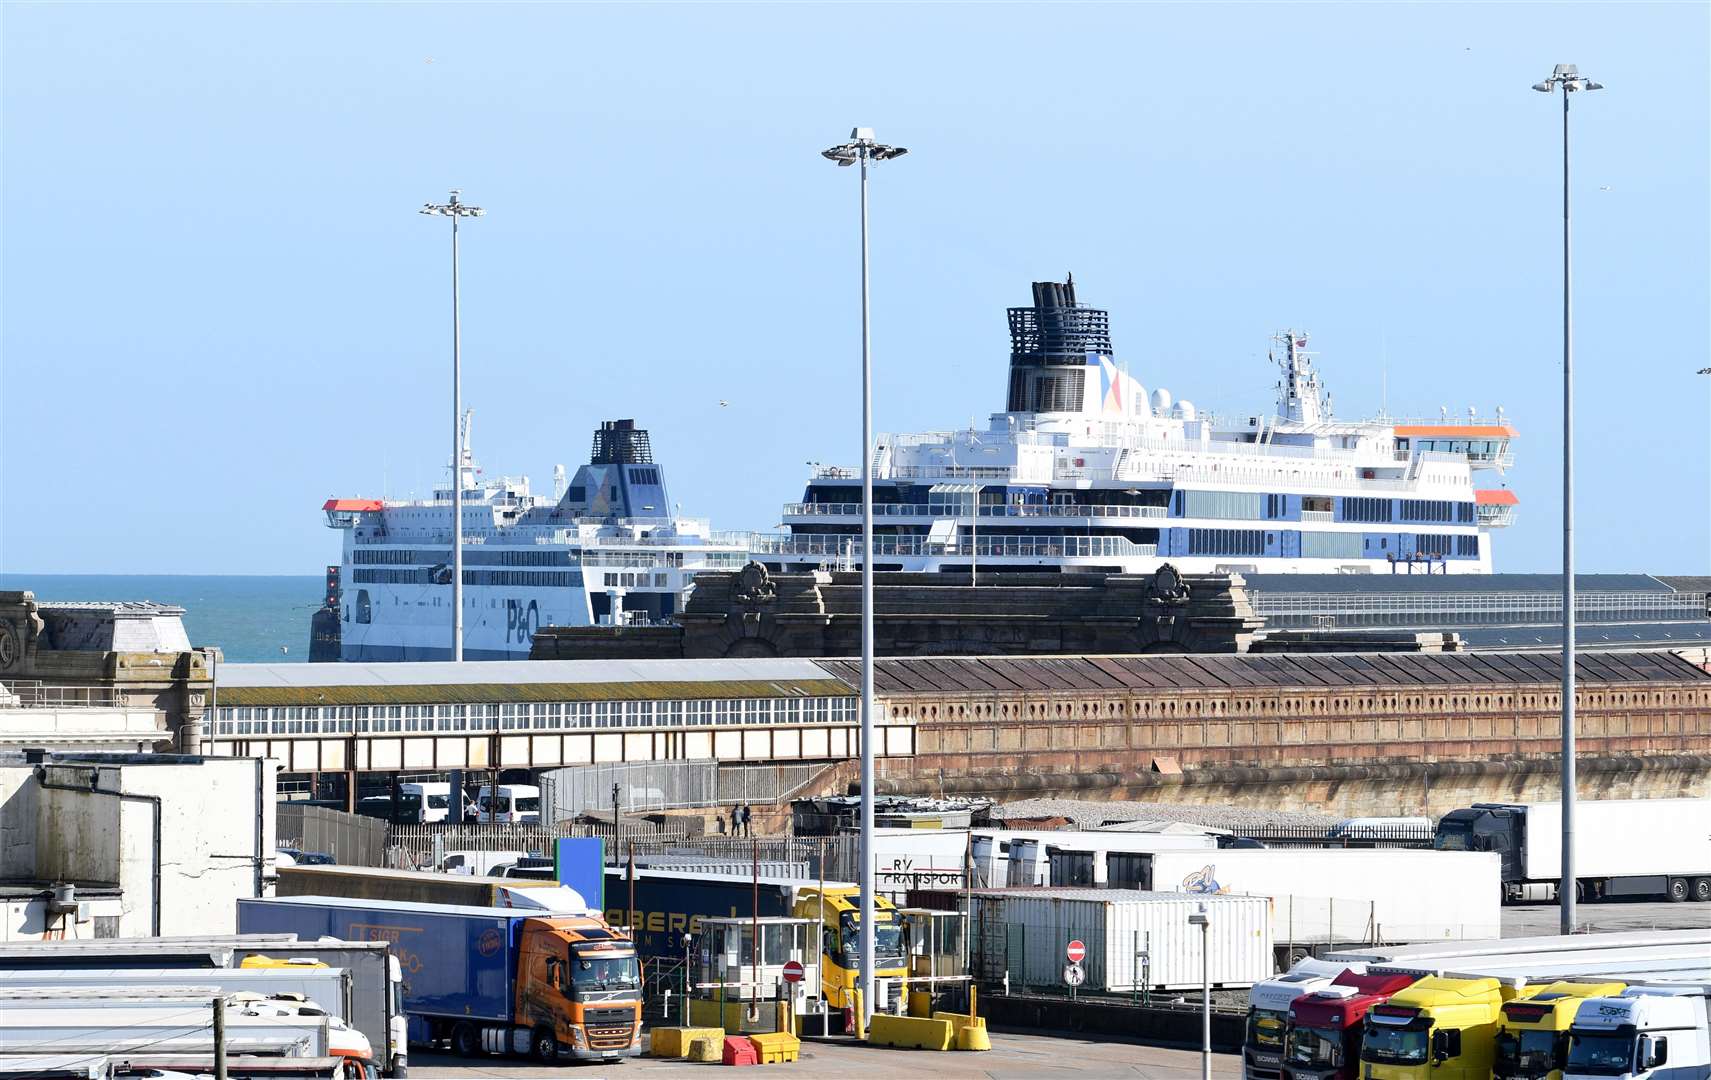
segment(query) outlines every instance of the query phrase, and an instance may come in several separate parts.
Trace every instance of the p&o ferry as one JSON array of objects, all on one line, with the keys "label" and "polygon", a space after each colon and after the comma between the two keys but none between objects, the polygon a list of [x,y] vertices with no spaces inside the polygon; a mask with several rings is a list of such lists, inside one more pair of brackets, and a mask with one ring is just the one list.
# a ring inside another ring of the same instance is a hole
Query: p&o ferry
[{"label": "p&o ferry", "polygon": [[[1280,370],[1274,415],[1248,415],[1224,422],[1160,387],[1150,392],[1115,359],[1107,311],[1078,303],[1072,276],[1067,282],[1034,282],[1032,306],[1011,308],[1007,407],[983,429],[880,436],[872,452],[876,569],[977,574],[1058,569],[1152,572],[1167,561],[1185,573],[1490,573],[1492,535],[1512,522],[1517,500],[1507,488],[1480,479],[1511,466],[1514,429],[1499,407],[1493,418],[1338,420],[1302,332],[1278,333],[1271,356]],[[816,465],[800,501],[784,506],[785,534],[757,539],[754,556],[776,571],[853,566],[862,553],[860,468]]]}]

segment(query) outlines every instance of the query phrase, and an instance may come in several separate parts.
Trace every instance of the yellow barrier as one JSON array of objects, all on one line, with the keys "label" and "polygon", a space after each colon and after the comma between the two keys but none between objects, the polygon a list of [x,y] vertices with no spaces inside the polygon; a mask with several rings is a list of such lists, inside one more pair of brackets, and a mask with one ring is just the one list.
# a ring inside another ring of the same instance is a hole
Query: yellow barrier
[{"label": "yellow barrier", "polygon": [[991,1043],[984,1016],[936,1011],[932,1015],[933,1019],[944,1020],[952,1024],[955,1032],[955,1049],[967,1051],[982,1051],[991,1049]]},{"label": "yellow barrier", "polygon": [[732,1034],[747,1034],[758,1031],[787,1030],[795,1025],[789,1015],[787,1002],[763,1001],[758,1003],[757,1019],[751,1021],[749,1015],[749,1003],[727,1000],[723,1004],[713,999],[691,998],[689,1004],[689,1021],[693,1027],[721,1028]]},{"label": "yellow barrier", "polygon": [[935,1050],[950,1050],[955,1041],[955,1026],[951,1021],[937,1018],[923,1018],[876,1013],[872,1018],[867,1033],[867,1041],[874,1045]]},{"label": "yellow barrier", "polygon": [[795,1035],[784,1032],[751,1034],[747,1037],[755,1045],[759,1058],[759,1063],[764,1065],[769,1064],[798,1061],[801,1042]]},{"label": "yellow barrier", "polygon": [[722,1062],[724,1038],[722,1034],[716,1038],[705,1036],[700,1036],[690,1040],[686,1059],[692,1062],[717,1064]]},{"label": "yellow barrier", "polygon": [[721,1045],[724,1035],[723,1029],[712,1027],[656,1027],[651,1030],[649,1056],[665,1058],[682,1058],[688,1054],[691,1042],[697,1038],[710,1038]]},{"label": "yellow barrier", "polygon": [[908,995],[908,1015],[916,1017],[929,1017],[933,1016],[932,1001],[932,995],[930,991],[911,991]]}]

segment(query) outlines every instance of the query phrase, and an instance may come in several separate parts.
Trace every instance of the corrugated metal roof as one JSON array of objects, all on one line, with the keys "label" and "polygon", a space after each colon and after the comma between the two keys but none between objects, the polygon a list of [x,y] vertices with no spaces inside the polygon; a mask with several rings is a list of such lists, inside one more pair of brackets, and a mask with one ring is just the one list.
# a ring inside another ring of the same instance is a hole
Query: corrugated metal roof
[{"label": "corrugated metal roof", "polygon": [[222,705],[300,705],[474,703],[598,700],[665,700],[801,696],[849,696],[855,690],[811,659],[755,659],[519,661],[344,664],[225,664],[218,671],[219,700]]},{"label": "corrugated metal roof", "polygon": [[[875,665],[876,690],[887,696],[957,692],[1124,692],[1172,690],[1219,690],[1272,687],[1404,687],[1482,683],[1554,684],[1560,681],[1560,657],[1554,653],[1481,653],[1426,653],[1094,656],[1090,657],[983,657],[879,658]],[[1577,656],[1576,675],[1584,683],[1697,682],[1711,677],[1697,666],[1669,652],[1593,652]],[[819,661],[827,671],[856,686],[859,679],[859,662],[848,658]]]}]

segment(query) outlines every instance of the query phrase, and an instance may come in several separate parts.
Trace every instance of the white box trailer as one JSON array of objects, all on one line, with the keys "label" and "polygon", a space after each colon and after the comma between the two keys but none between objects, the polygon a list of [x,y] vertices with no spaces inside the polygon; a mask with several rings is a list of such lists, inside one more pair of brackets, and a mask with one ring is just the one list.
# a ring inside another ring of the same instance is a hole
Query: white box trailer
[{"label": "white box trailer", "polygon": [[[1248,987],[1274,973],[1268,904],[1263,897],[1199,896],[1129,890],[1045,888],[977,892],[973,894],[975,931],[984,970],[1007,972],[1012,987],[1062,987],[1067,945],[1074,939],[1084,943],[1085,991],[1125,992],[1141,989],[1187,989],[1201,986],[1203,954],[1209,962],[1209,976],[1214,987]],[[1202,930],[1188,921],[1204,902],[1211,919],[1202,948]]]},{"label": "white box trailer", "polygon": [[93,939],[0,944],[0,970],[43,968],[183,967],[197,969],[240,968],[247,959],[253,964],[274,961],[304,961],[347,970],[352,978],[353,1005],[345,1021],[368,1037],[385,1076],[406,1075],[408,1064],[402,969],[386,942],[297,941],[295,934],[236,934],[145,938]]},{"label": "white box trailer", "polygon": [[[1575,803],[1575,873],[1582,900],[1596,900],[1625,896],[1655,896],[1677,901],[1711,902],[1711,798],[1584,800]],[[1439,850],[1491,851],[1502,856],[1504,896],[1511,901],[1553,899],[1562,870],[1561,802],[1521,804],[1482,803],[1449,812],[1439,821],[1434,843]]]},{"label": "white box trailer", "polygon": [[350,972],[343,968],[297,965],[274,968],[33,968],[0,970],[0,993],[15,992],[22,987],[83,988],[108,989],[132,994],[149,989],[175,990],[186,987],[213,987],[222,994],[252,993],[267,997],[284,994],[296,994],[335,1017],[348,1022],[353,1011],[352,979]]},{"label": "white box trailer", "polygon": [[1152,855],[1152,885],[1156,890],[1269,897],[1273,939],[1281,946],[1313,946],[1363,942],[1402,942],[1493,938],[1501,934],[1500,860],[1495,854],[1401,849],[1225,849],[1208,852],[1160,852]]},{"label": "white box trailer", "polygon": [[[148,1053],[213,1053],[212,999],[207,1002],[191,1001],[170,1004],[125,1002],[10,1002],[0,1010],[0,1047],[21,1054],[87,1053],[91,1054]],[[298,1057],[333,1057],[328,1017],[252,1015],[228,1008],[224,1022],[227,1053]]]}]

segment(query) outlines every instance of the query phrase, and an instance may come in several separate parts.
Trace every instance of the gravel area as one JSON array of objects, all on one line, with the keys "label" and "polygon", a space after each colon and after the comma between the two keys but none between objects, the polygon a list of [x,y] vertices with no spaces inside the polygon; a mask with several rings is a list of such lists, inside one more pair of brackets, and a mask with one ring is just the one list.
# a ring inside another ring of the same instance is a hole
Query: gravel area
[{"label": "gravel area", "polygon": [[1342,817],[1306,812],[1235,807],[1141,802],[1097,801],[1040,798],[1002,804],[993,811],[993,819],[1064,817],[1076,823],[1078,828],[1093,829],[1110,822],[1148,820],[1171,821],[1204,825],[1236,831],[1265,827],[1331,827],[1346,819]]}]

